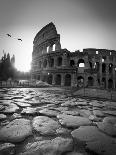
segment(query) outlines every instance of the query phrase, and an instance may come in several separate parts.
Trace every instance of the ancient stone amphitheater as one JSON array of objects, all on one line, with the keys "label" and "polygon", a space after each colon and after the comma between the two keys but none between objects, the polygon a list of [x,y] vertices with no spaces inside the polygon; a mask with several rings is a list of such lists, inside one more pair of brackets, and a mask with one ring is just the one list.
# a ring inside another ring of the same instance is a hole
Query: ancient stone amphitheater
[{"label": "ancient stone amphitheater", "polygon": [[95,49],[91,48],[83,49],[83,51],[79,51],[71,52],[66,49],[62,49],[61,46],[60,40],[60,36],[57,32],[55,25],[53,23],[49,23],[49,24],[42,28],[37,34],[34,39],[33,44],[32,62],[32,66],[31,71],[32,79],[35,79],[45,81],[52,85],[61,86],[83,87],[98,87],[107,89],[115,89],[116,87],[116,51],[112,50],[102,49]]}]

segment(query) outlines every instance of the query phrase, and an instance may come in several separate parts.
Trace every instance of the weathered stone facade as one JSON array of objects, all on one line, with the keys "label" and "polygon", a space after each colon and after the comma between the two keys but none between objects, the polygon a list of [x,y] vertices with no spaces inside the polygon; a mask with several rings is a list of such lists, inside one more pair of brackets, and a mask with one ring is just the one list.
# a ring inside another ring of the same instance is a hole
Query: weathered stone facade
[{"label": "weathered stone facade", "polygon": [[49,24],[42,28],[37,34],[34,39],[33,43],[32,64],[32,69],[31,71],[32,75],[32,79],[35,79],[45,81],[49,83],[50,84],[59,86],[86,87],[96,87],[114,89],[116,88],[116,51],[112,50],[102,49],[83,49],[83,53],[79,51],[71,52],[66,49],[62,49],[61,47],[60,40],[60,36],[57,32],[55,25],[53,23],[49,23]]}]

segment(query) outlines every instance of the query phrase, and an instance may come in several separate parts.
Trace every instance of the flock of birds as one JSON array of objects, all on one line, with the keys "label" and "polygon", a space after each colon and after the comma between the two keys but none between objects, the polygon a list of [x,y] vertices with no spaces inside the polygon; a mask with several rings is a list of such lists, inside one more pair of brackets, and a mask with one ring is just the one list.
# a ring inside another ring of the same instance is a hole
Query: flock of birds
[{"label": "flock of birds", "polygon": [[[12,37],[12,35],[8,33],[9,34],[5,34],[9,37]],[[21,38],[17,38],[17,40],[22,41],[22,39]]]}]

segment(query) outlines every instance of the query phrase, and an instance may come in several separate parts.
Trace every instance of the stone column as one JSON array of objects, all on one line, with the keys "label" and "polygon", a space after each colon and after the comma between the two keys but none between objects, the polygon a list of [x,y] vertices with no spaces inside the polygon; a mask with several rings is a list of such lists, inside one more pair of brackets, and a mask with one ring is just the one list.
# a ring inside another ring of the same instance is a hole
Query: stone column
[{"label": "stone column", "polygon": [[76,87],[76,74],[74,72],[71,76],[71,85],[72,87]]},{"label": "stone column", "polygon": [[55,85],[55,74],[53,74],[52,85]]},{"label": "stone column", "polygon": [[65,75],[63,74],[61,74],[61,86],[64,86],[65,80]]},{"label": "stone column", "polygon": [[109,75],[109,65],[110,64],[106,63],[106,89],[108,89],[108,85]]}]

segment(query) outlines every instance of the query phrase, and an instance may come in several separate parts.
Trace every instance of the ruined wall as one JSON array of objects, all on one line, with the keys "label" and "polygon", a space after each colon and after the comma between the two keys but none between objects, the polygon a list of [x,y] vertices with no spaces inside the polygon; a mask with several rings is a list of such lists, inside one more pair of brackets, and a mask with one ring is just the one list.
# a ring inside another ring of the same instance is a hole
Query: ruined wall
[{"label": "ruined wall", "polygon": [[56,33],[58,32],[57,31],[55,26],[52,22],[41,29],[37,34],[34,39],[33,43],[32,64],[32,78],[48,82],[50,84],[62,86],[86,87],[97,87],[108,88],[113,89],[111,88],[116,88],[116,51],[109,50],[105,49],[92,49],[94,48],[84,49],[83,52],[78,51],[72,52],[71,52],[66,49],[61,49],[60,39],[60,35]]}]

